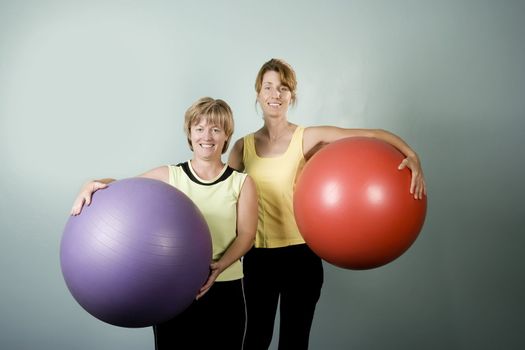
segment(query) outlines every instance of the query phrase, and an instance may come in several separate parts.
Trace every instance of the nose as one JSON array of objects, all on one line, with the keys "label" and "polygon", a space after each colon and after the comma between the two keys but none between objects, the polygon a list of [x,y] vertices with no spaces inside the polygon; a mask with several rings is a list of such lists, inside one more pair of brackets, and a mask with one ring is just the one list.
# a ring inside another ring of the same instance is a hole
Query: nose
[{"label": "nose", "polygon": [[274,97],[279,98],[281,93],[279,89],[272,89],[272,97]]},{"label": "nose", "polygon": [[206,140],[210,140],[214,137],[212,137],[213,133],[212,135],[213,132],[212,129],[208,129],[205,131],[205,135],[204,135]]}]

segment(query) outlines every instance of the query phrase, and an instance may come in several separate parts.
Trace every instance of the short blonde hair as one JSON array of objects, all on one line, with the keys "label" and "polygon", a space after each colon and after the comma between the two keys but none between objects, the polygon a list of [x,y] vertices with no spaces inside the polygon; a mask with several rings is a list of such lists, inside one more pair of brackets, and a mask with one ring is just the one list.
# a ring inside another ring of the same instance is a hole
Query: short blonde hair
[{"label": "short blonde hair", "polygon": [[286,86],[290,90],[291,94],[291,102],[293,106],[296,102],[296,97],[297,83],[295,71],[293,69],[288,63],[281,59],[273,58],[263,64],[258,73],[256,78],[255,85],[255,89],[258,95],[262,88],[263,77],[266,72],[270,71],[274,71],[278,73],[280,77],[282,84]]},{"label": "short blonde hair", "polygon": [[214,99],[210,97],[203,97],[198,100],[189,107],[185,113],[184,128],[189,146],[193,152],[193,148],[191,142],[191,127],[199,122],[203,119],[207,121],[208,123],[216,125],[222,128],[225,132],[227,138],[223,148],[222,153],[224,154],[228,148],[231,137],[234,131],[234,123],[232,110],[226,102],[220,99]]}]

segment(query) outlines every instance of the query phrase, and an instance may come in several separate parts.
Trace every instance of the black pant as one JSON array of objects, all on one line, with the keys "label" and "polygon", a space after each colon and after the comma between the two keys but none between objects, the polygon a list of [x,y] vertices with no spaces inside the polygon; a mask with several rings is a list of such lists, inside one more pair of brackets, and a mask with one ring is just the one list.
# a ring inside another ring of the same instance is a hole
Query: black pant
[{"label": "black pant", "polygon": [[245,332],[246,322],[246,312],[242,280],[222,282],[216,282],[208,292],[201,298],[193,302],[189,308],[171,320],[153,327],[156,350],[195,350],[218,349],[241,349]]},{"label": "black pant", "polygon": [[304,244],[279,248],[252,248],[244,258],[244,264],[246,300],[248,313],[248,324],[244,350],[267,350],[271,342],[277,305],[280,297],[280,317],[279,350],[300,350],[308,348],[309,336],[316,305],[319,299],[323,282],[323,272],[322,261]]}]

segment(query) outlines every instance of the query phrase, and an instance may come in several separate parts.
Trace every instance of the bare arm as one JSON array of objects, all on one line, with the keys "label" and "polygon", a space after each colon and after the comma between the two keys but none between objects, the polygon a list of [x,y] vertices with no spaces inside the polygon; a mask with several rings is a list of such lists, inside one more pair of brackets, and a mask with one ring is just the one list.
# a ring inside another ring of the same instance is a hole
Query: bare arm
[{"label": "bare arm", "polygon": [[[77,196],[73,204],[71,211],[71,215],[79,215],[85,205],[89,206],[91,203],[93,193],[101,189],[105,189],[112,182],[116,180],[112,178],[103,178],[105,179],[94,180],[87,182],[82,188],[80,192]],[[139,177],[149,178],[158,180],[168,182],[168,166],[161,166],[138,176]]]},{"label": "bare arm", "polygon": [[379,129],[347,129],[329,126],[306,127],[303,138],[303,154],[311,156],[312,150],[316,150],[320,145],[333,142],[343,138],[352,137],[364,137],[375,138],[386,142],[395,147],[407,157],[401,162],[398,168],[400,170],[407,167],[411,170],[412,176],[410,188],[410,192],[417,199],[421,199],[426,193],[426,186],[420,160],[416,152],[402,139],[398,136],[385,130]]},{"label": "bare arm", "polygon": [[228,161],[229,166],[239,171],[244,171],[243,156],[244,141],[242,137],[235,142],[235,143],[230,153]]},{"label": "bare arm", "polygon": [[210,289],[218,275],[240,258],[246,254],[253,245],[257,228],[258,212],[257,194],[254,181],[247,175],[240,194],[237,205],[237,236],[219,260],[211,264],[211,273],[206,283],[200,290],[197,299],[201,297]]},{"label": "bare arm", "polygon": [[148,178],[157,180],[165,182],[165,183],[169,183],[169,171],[168,166],[162,166],[155,168],[137,176],[139,177]]}]

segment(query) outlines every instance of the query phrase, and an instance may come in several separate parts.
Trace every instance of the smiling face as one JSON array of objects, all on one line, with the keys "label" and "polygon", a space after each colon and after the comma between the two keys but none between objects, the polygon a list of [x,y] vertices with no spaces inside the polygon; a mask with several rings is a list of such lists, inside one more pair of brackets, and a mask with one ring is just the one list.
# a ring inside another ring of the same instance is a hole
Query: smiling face
[{"label": "smiling face", "polygon": [[292,93],[289,87],[282,82],[279,73],[275,71],[267,71],[262,78],[261,90],[258,92],[257,99],[262,109],[265,116],[281,116],[286,115],[288,108],[292,101]]},{"label": "smiling face", "polygon": [[[221,155],[226,152],[231,137],[234,131],[234,126],[233,115],[230,107],[224,100],[207,97],[203,97],[195,102],[185,113],[184,128],[191,151],[196,151],[197,147],[199,152],[206,150],[208,152],[217,147],[217,142],[221,142],[219,150]],[[224,142],[217,138],[220,134],[224,134]]]},{"label": "smiling face", "polygon": [[263,110],[264,116],[272,116],[276,115],[285,116],[289,106],[295,104],[296,100],[296,96],[297,82],[295,72],[291,66],[286,61],[279,59],[273,58],[263,64],[258,73],[255,82],[255,89],[257,93],[257,101]]},{"label": "smiling face", "polygon": [[222,153],[227,140],[227,136],[224,130],[219,126],[210,122],[208,118],[202,116],[197,122],[190,127],[190,140],[193,151],[196,157],[204,159],[220,159]]}]

